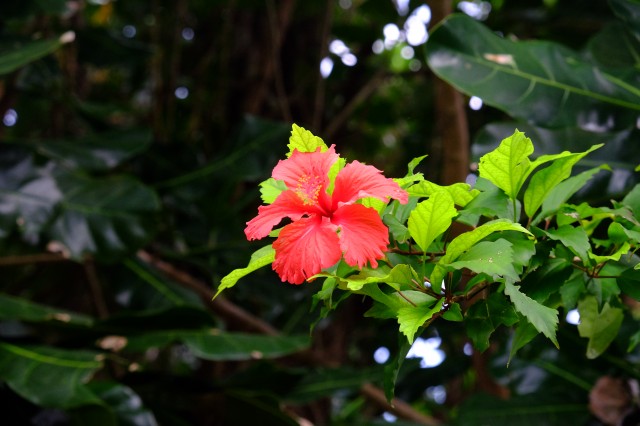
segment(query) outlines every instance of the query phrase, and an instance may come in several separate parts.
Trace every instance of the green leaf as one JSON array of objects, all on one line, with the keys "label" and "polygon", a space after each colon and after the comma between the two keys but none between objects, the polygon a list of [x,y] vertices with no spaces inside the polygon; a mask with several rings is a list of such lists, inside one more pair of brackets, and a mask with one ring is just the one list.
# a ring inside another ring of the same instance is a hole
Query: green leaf
[{"label": "green leaf", "polygon": [[579,299],[581,298],[586,289],[585,283],[588,282],[588,278],[583,271],[577,270],[572,274],[567,281],[564,282],[560,288],[560,292],[563,306],[567,311],[575,308]]},{"label": "green leaf", "polygon": [[101,398],[104,402],[113,412],[117,420],[117,424],[129,426],[157,426],[158,423],[152,411],[145,406],[141,397],[130,388],[120,383],[102,380],[90,383],[88,386],[97,396]]},{"label": "green leaf", "polygon": [[233,287],[239,279],[260,268],[270,264],[275,260],[275,250],[270,245],[261,248],[252,254],[248,265],[244,268],[235,269],[224,277],[222,279],[214,298],[218,296],[223,290]]},{"label": "green leaf", "polygon": [[78,350],[66,350],[44,347],[26,347],[0,342],[0,378],[17,393],[34,404],[49,407],[67,409],[89,404],[101,404],[100,399],[87,388],[85,384],[97,370],[101,369],[103,365],[100,354]]},{"label": "green leaf", "polygon": [[513,262],[513,257],[514,253],[510,242],[504,239],[499,239],[494,242],[488,241],[480,242],[472,247],[449,266],[455,269],[460,269],[467,268],[478,274],[484,273],[496,280],[500,277],[509,278],[515,281],[519,281],[519,276],[514,267]]},{"label": "green leaf", "polygon": [[558,323],[558,312],[554,309],[545,306],[530,298],[520,291],[519,287],[514,285],[510,280],[505,280],[505,293],[511,300],[517,311],[524,315],[528,320],[538,331],[542,333],[553,342],[556,347],[558,347],[556,335],[556,331]]},{"label": "green leaf", "polygon": [[54,215],[56,205],[61,199],[62,195],[50,173],[36,166],[31,154],[20,148],[5,144],[0,149],[0,210],[2,214],[0,218],[0,237],[7,237],[18,224],[21,232],[30,237],[38,236]]},{"label": "green leaf", "polygon": [[90,327],[93,323],[93,318],[88,316],[32,302],[23,298],[0,293],[0,320],[17,320],[31,322],[45,322],[54,321],[63,324],[74,325],[84,327]]},{"label": "green leaf", "polygon": [[183,342],[197,356],[203,359],[215,361],[237,361],[268,358],[275,358],[300,351],[309,347],[309,336],[266,336],[262,335],[222,332],[217,329],[207,329],[205,330],[166,330],[128,337],[124,349],[133,352],[140,352],[152,347],[164,347],[175,342]]},{"label": "green leaf", "polygon": [[404,362],[409,351],[412,345],[408,340],[403,338],[399,333],[397,337],[398,341],[398,351],[384,367],[383,386],[387,402],[391,402],[393,400],[395,392],[395,386],[400,368]]},{"label": "green leaf", "polygon": [[627,269],[621,274],[617,280],[617,284],[622,292],[627,295],[636,300],[636,301],[640,301],[640,274],[634,271],[639,268],[640,263],[635,266],[635,269]]},{"label": "green leaf", "polygon": [[498,219],[484,224],[471,231],[463,233],[457,237],[448,245],[446,254],[439,260],[430,277],[430,282],[434,285],[439,285],[445,277],[446,267],[474,245],[489,235],[495,232],[511,230],[521,232],[529,235],[533,235],[529,231],[517,223],[502,219]]},{"label": "green leaf", "polygon": [[315,152],[319,147],[321,152],[327,151],[328,147],[320,137],[314,135],[309,131],[293,123],[288,146],[289,152],[286,157],[290,157],[294,150],[296,149],[301,152]]},{"label": "green leaf", "polygon": [[54,52],[67,42],[72,41],[75,36],[73,32],[68,32],[55,39],[41,40],[33,41],[16,47],[10,50],[0,52],[0,75],[8,74],[26,65],[50,54]]},{"label": "green leaf", "polygon": [[570,176],[573,166],[586,155],[595,150],[603,146],[603,143],[592,147],[588,150],[582,153],[577,153],[564,156],[564,157],[555,159],[549,166],[535,173],[532,177],[524,194],[524,208],[527,216],[531,218],[543,203],[551,191],[559,184]]},{"label": "green leaf", "polygon": [[56,161],[68,168],[79,168],[96,171],[105,171],[116,167],[136,155],[145,151],[151,144],[151,132],[146,131],[124,131],[93,135],[77,141],[67,141],[63,140],[43,141],[34,143],[37,152]]},{"label": "green leaf", "polygon": [[597,173],[602,170],[608,168],[605,166],[593,168],[571,177],[563,181],[549,191],[542,204],[542,211],[532,223],[536,224],[539,220],[548,216],[560,208],[562,204],[568,201],[570,197],[584,187],[589,180]]},{"label": "green leaf", "polygon": [[471,189],[470,185],[465,183],[457,183],[446,186],[442,186],[429,181],[423,180],[409,187],[407,191],[410,196],[421,197],[419,198],[429,197],[436,192],[445,191],[451,195],[455,205],[464,207],[478,195],[480,191],[476,189]]},{"label": "green leaf", "polygon": [[516,199],[519,192],[526,179],[533,169],[529,157],[533,153],[534,149],[532,142],[523,133],[516,130],[514,134],[501,142],[497,149],[481,157],[479,167],[479,176],[490,181],[495,185],[503,190],[512,199]]},{"label": "green leaf", "polygon": [[640,184],[637,184],[630,192],[626,194],[622,201],[622,204],[627,206],[631,208],[637,218],[640,218]]},{"label": "green leaf", "polygon": [[509,365],[511,361],[518,351],[532,340],[540,333],[530,322],[525,319],[521,319],[516,328],[512,342],[510,351],[509,358],[507,365]]},{"label": "green leaf", "polygon": [[587,261],[591,248],[588,235],[582,227],[574,227],[570,225],[563,225],[556,229],[550,229],[547,231],[543,231],[551,240],[560,241],[565,246],[573,251],[585,262]]},{"label": "green leaf", "polygon": [[430,319],[441,310],[444,302],[444,298],[441,298],[435,305],[427,304],[413,306],[409,306],[399,309],[397,319],[400,326],[399,329],[407,338],[411,344],[414,340],[415,333]]},{"label": "green leaf", "polygon": [[270,178],[260,183],[260,189],[261,197],[262,201],[266,204],[270,204],[274,202],[281,192],[285,191],[287,188],[283,181]]},{"label": "green leaf", "polygon": [[422,155],[424,156],[417,157],[412,159],[408,164],[408,171],[407,176],[411,176],[415,174],[414,173],[415,168],[429,155]]},{"label": "green leaf", "polygon": [[578,310],[580,314],[580,322],[578,325],[578,330],[581,337],[585,337],[589,339],[586,355],[588,359],[594,359],[601,355],[613,341],[617,335],[623,320],[623,310],[618,308],[613,308],[607,303],[604,304],[601,312],[598,311],[598,304],[597,299],[593,296],[587,296],[578,303]]},{"label": "green leaf", "polygon": [[390,214],[385,214],[382,218],[384,223],[388,228],[393,237],[396,241],[401,243],[407,241],[411,236],[409,231],[407,227],[394,216]]},{"label": "green leaf", "polygon": [[630,125],[635,122],[640,105],[640,90],[630,77],[627,81],[612,75],[584,60],[578,53],[556,43],[536,41],[514,41],[499,36],[479,22],[463,14],[454,14],[445,19],[430,35],[427,45],[427,57],[429,65],[436,74],[466,94],[478,96],[487,104],[498,108],[513,116],[548,127],[589,125],[588,117],[608,115],[613,117],[619,127]]},{"label": "green leaf", "polygon": [[588,254],[589,258],[594,260],[597,264],[601,264],[610,261],[619,261],[622,256],[627,254],[630,249],[630,245],[628,242],[624,242],[616,251],[609,255],[597,255],[593,253],[589,252]]},{"label": "green leaf", "polygon": [[51,227],[51,236],[67,248],[71,257],[81,259],[87,254],[92,254],[101,260],[110,261],[132,252],[147,242],[155,234],[156,222],[153,217],[159,212],[160,203],[155,191],[131,177],[119,176],[96,179],[68,173],[62,173],[56,177],[56,182],[63,195],[59,208],[60,212]]},{"label": "green leaf", "polygon": [[385,268],[378,268],[374,269],[368,268],[364,268],[359,273],[345,277],[340,277],[325,273],[316,274],[314,277],[333,277],[347,284],[347,288],[352,291],[360,291],[365,285],[376,283],[385,283],[397,290],[403,287],[411,286],[412,280],[420,283],[420,278],[412,267],[407,264],[398,264],[391,269]]},{"label": "green leaf", "polygon": [[450,227],[452,220],[457,214],[452,197],[446,191],[439,191],[431,195],[428,200],[419,203],[410,215],[408,221],[408,228],[411,236],[421,249],[426,252],[433,241]]},{"label": "green leaf", "polygon": [[610,0],[609,3],[615,15],[624,22],[636,37],[640,39],[640,6],[636,0]]},{"label": "green leaf", "polygon": [[519,318],[512,304],[507,301],[503,294],[495,292],[490,294],[488,298],[472,305],[465,314],[465,326],[467,334],[473,343],[473,345],[478,351],[483,352],[488,348],[490,344],[489,339],[491,335],[500,325],[511,326],[518,322]]},{"label": "green leaf", "polygon": [[561,425],[569,425],[588,424],[590,417],[589,411],[581,397],[581,393],[576,395],[556,394],[546,389],[538,393],[523,395],[514,395],[507,399],[481,393],[473,395],[462,403],[459,408],[460,415],[456,420],[456,426],[476,426],[480,425],[503,426],[509,426],[516,425],[520,426]]},{"label": "green leaf", "polygon": [[460,322],[464,321],[464,317],[462,313],[462,309],[458,303],[452,303],[447,310],[443,315],[442,318],[448,321],[456,322]]}]

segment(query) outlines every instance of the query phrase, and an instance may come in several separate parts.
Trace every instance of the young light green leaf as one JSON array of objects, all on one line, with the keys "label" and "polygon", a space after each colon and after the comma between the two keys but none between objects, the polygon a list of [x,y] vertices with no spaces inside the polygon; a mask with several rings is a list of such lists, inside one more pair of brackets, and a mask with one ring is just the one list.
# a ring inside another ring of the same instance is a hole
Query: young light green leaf
[{"label": "young light green leaf", "polygon": [[593,168],[571,177],[560,183],[549,191],[543,201],[541,213],[532,221],[534,225],[557,210],[564,203],[579,190],[597,173],[602,170],[611,170],[608,166],[605,165]]},{"label": "young light green leaf", "polygon": [[260,183],[260,189],[261,197],[262,201],[266,204],[272,204],[281,192],[285,191],[287,188],[283,181],[270,178]]},{"label": "young light green leaf", "polygon": [[432,283],[438,285],[444,279],[447,265],[451,263],[477,243],[494,232],[510,230],[521,232],[533,236],[530,232],[519,224],[503,219],[498,219],[484,224],[473,230],[462,234],[457,237],[448,245],[446,254],[438,261],[430,277]]},{"label": "young light green leaf", "polygon": [[587,296],[578,303],[578,310],[580,314],[580,322],[578,325],[578,330],[581,337],[585,337],[589,339],[586,355],[590,359],[596,358],[603,353],[615,338],[622,323],[623,319],[623,310],[618,308],[612,308],[607,302],[603,307],[601,312],[598,312],[598,303],[595,296]]},{"label": "young light green leaf", "polygon": [[479,169],[479,176],[487,179],[503,190],[511,199],[515,199],[526,179],[533,169],[529,157],[533,152],[534,148],[531,140],[524,135],[524,133],[517,131],[512,136],[505,138],[495,150],[486,154],[480,158]]},{"label": "young light green leaf", "polygon": [[557,310],[545,306],[530,298],[520,291],[519,287],[514,285],[510,280],[506,280],[504,292],[511,300],[518,312],[525,316],[538,331],[542,333],[553,342],[556,347],[558,347],[556,335],[556,330],[559,322]]},{"label": "young light green leaf", "polygon": [[450,227],[452,220],[457,214],[452,197],[445,191],[439,191],[434,193],[425,201],[419,203],[411,213],[408,220],[408,228],[411,236],[422,250],[426,252],[433,241]]},{"label": "young light green leaf", "polygon": [[[395,266],[390,270],[384,267],[375,269],[365,268],[359,273],[345,277],[334,277],[347,284],[347,288],[352,291],[359,291],[368,284],[379,283],[385,283],[391,286],[397,290],[403,287],[411,286],[412,280],[420,281],[419,277],[413,268],[407,264],[400,264]],[[314,277],[325,276],[332,277],[332,275],[324,273],[314,275]]]},{"label": "young light green leaf", "polygon": [[571,249],[585,262],[588,258],[588,254],[591,248],[588,236],[585,230],[581,227],[574,227],[570,225],[564,225],[554,229],[550,229],[546,231],[543,231],[547,236],[553,240],[562,242],[562,244]]},{"label": "young light green leaf", "polygon": [[495,280],[501,277],[508,278],[514,281],[518,281],[519,277],[513,265],[514,261],[513,257],[514,253],[511,243],[504,239],[498,239],[496,242],[488,241],[481,242],[475,245],[449,266],[455,269],[467,268],[478,274],[484,273],[490,276]]},{"label": "young light green leaf", "polygon": [[416,332],[421,327],[438,312],[440,311],[444,302],[444,298],[441,298],[436,304],[432,306],[429,304],[403,307],[398,312],[397,320],[400,326],[399,331],[406,335],[409,342],[412,343]]},{"label": "young light green leaf", "polygon": [[631,247],[628,242],[624,242],[615,252],[609,255],[597,255],[591,252],[588,253],[589,258],[593,260],[599,264],[609,261],[619,261],[622,256],[628,253]]},{"label": "young light green leaf", "polygon": [[319,137],[314,135],[309,131],[293,123],[288,145],[289,151],[286,157],[290,157],[294,150],[296,149],[301,152],[315,152],[319,147],[321,152],[325,152],[328,148],[324,141]]},{"label": "young light green leaf", "polygon": [[585,152],[572,154],[566,153],[568,155],[555,159],[553,163],[547,167],[535,173],[532,177],[524,194],[524,207],[526,215],[531,218],[543,203],[550,192],[559,184],[570,176],[573,166],[584,157],[591,152],[603,146],[603,144],[593,146]]},{"label": "young light green leaf", "polygon": [[408,172],[407,176],[411,176],[415,174],[414,173],[415,168],[429,155],[422,155],[424,156],[417,157],[412,159],[408,164]]},{"label": "young light green leaf", "polygon": [[423,180],[408,188],[409,195],[422,198],[431,196],[433,193],[441,191],[447,191],[451,196],[455,204],[463,208],[481,192],[476,189],[471,189],[470,185],[465,183],[456,183],[446,186],[442,186],[429,181]]},{"label": "young light green leaf", "polygon": [[227,275],[223,277],[216,293],[214,299],[224,290],[233,287],[237,282],[241,278],[256,270],[273,262],[275,258],[275,250],[270,245],[261,248],[252,254],[249,264],[244,268],[235,269]]}]

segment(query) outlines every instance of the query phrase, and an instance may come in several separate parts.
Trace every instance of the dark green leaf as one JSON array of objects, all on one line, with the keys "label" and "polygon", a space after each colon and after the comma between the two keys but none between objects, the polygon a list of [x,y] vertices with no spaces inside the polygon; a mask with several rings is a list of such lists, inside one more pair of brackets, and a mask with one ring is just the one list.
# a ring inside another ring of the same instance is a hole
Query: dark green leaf
[{"label": "dark green leaf", "polygon": [[42,154],[57,161],[66,167],[100,171],[111,169],[147,149],[151,141],[151,136],[148,131],[128,131],[124,132],[115,132],[91,136],[79,141],[46,141],[34,143],[37,151]]},{"label": "dark green leaf", "polygon": [[513,41],[498,36],[482,24],[465,15],[451,15],[432,32],[427,43],[427,54],[429,65],[435,73],[467,94],[478,96],[486,103],[501,109],[513,116],[549,127],[564,126],[586,127],[599,125],[585,117],[597,117],[605,114],[615,116],[615,126],[621,128],[634,123],[640,106],[640,92],[637,88],[637,81],[632,78],[621,80],[586,62],[576,53],[559,44],[537,41]]},{"label": "dark green leaf", "polygon": [[61,47],[65,43],[72,41],[75,36],[72,31],[64,34],[58,38],[54,39],[32,41],[18,46],[11,50],[7,50],[0,52],[0,75],[8,74],[28,64],[52,53]]},{"label": "dark green leaf", "polygon": [[87,388],[85,384],[93,374],[103,366],[101,356],[95,353],[78,350],[66,350],[43,347],[24,347],[0,342],[0,376],[14,391],[33,403],[38,405],[65,409],[90,404],[101,404],[100,399]]},{"label": "dark green leaf", "polygon": [[139,395],[134,392],[131,388],[116,382],[97,381],[89,384],[90,389],[106,403],[106,404],[113,412],[118,421],[117,425],[128,426],[155,426],[158,424],[153,413],[146,407]]},{"label": "dark green leaf", "polygon": [[52,217],[55,206],[62,197],[55,181],[46,170],[36,167],[32,157],[25,151],[14,146],[3,145],[0,149],[0,210],[2,214],[0,221],[0,237],[5,237],[18,225],[25,234],[32,236],[37,235]]},{"label": "dark green leaf", "polygon": [[515,281],[519,280],[519,276],[514,267],[512,243],[504,239],[499,239],[495,242],[489,241],[480,242],[471,248],[454,262],[448,265],[455,269],[467,268],[479,274],[484,273],[497,280],[500,277],[507,277]]},{"label": "dark green leaf", "polygon": [[519,319],[517,314],[513,307],[501,293],[492,293],[486,300],[478,302],[471,306],[465,314],[465,326],[469,337],[472,341],[474,346],[478,351],[483,352],[489,347],[489,339],[491,335],[500,325],[511,326],[515,324]]},{"label": "dark green leaf", "polygon": [[640,302],[640,274],[637,270],[629,269],[624,271],[617,280],[617,284],[622,292],[627,295]]},{"label": "dark green leaf", "polygon": [[70,174],[61,174],[56,177],[57,184],[63,194],[63,198],[60,204],[60,212],[52,226],[51,236],[65,245],[72,257],[80,259],[86,254],[92,254],[102,260],[111,260],[135,250],[148,241],[153,234],[156,226],[154,218],[160,207],[159,201],[154,191],[133,178],[119,176],[97,179]]},{"label": "dark green leaf", "polygon": [[217,361],[224,360],[245,360],[269,358],[274,358],[301,351],[309,346],[309,338],[305,336],[269,336],[234,333],[225,333],[215,329],[207,330],[170,330],[129,337],[125,349],[129,351],[143,351],[150,347],[163,347],[175,342],[181,342],[188,346],[196,356],[204,359]]},{"label": "dark green leaf", "polygon": [[0,294],[0,320],[18,320],[32,322],[37,322],[56,321],[60,323],[87,327],[93,325],[93,319],[85,315],[75,313],[64,310],[35,303],[23,298]]},{"label": "dark green leaf", "polygon": [[549,229],[548,231],[544,231],[547,236],[552,239],[560,242],[565,246],[573,251],[581,258],[583,262],[587,262],[589,252],[591,248],[589,239],[583,227],[574,227],[570,225],[565,225],[555,229]]},{"label": "dark green leaf", "polygon": [[565,395],[553,395],[547,392],[543,394],[538,394],[522,396],[515,396],[505,400],[500,398],[483,394],[473,396],[460,406],[460,415],[456,422],[457,426],[476,426],[480,425],[509,426],[516,424],[520,426],[527,426],[581,424],[586,424],[590,416],[586,403],[574,401],[578,398],[569,398]]},{"label": "dark green leaf", "polygon": [[519,287],[515,285],[508,280],[505,281],[505,294],[508,295],[517,310],[527,318],[538,331],[542,333],[554,343],[557,348],[558,344],[556,334],[558,322],[558,313],[556,310],[543,305],[530,298],[520,291]]}]

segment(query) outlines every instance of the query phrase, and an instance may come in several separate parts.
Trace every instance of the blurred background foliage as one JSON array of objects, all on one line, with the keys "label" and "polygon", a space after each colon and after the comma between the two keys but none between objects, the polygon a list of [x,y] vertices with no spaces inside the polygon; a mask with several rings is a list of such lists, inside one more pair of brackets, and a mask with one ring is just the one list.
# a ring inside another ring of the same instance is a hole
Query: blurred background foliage
[{"label": "blurred background foliage", "polygon": [[[510,331],[495,333],[491,347],[484,354],[471,350],[462,325],[446,323],[429,328],[412,354],[400,372],[394,407],[385,401],[381,388],[383,362],[397,348],[397,324],[361,318],[368,306],[351,298],[309,332],[319,313],[310,308],[317,285],[288,286],[267,268],[247,277],[224,297],[210,301],[220,277],[245,264],[256,246],[245,241],[242,230],[260,202],[257,186],[284,154],[292,121],[337,145],[341,155],[373,164],[390,176],[403,176],[409,159],[429,153],[421,169],[429,179],[442,184],[466,180],[474,171],[474,161],[517,127],[533,139],[537,154],[584,149],[604,140],[602,160],[613,166],[582,196],[605,200],[624,195],[637,179],[632,169],[640,163],[637,122],[638,93],[608,96],[627,102],[621,107],[600,100],[605,87],[587,86],[587,96],[561,109],[570,118],[548,114],[554,106],[536,101],[553,98],[539,84],[514,104],[500,96],[520,86],[500,80],[471,85],[478,74],[450,73],[428,56],[439,52],[462,57],[492,31],[508,40],[549,40],[574,61],[611,72],[632,87],[638,83],[640,7],[637,1],[526,0],[458,1],[331,0],[306,2],[291,0],[27,0],[0,3],[0,307],[0,404],[8,424],[58,425],[75,424],[109,425],[466,424],[608,424],[634,415],[629,384],[638,379],[637,353],[626,354],[626,343],[638,324],[625,324],[619,340],[598,361],[587,361],[583,342],[572,324],[563,321],[559,331],[560,351],[543,341],[523,348],[507,369]],[[468,16],[450,19],[424,47],[438,21],[454,12]],[[556,67],[549,56],[537,55],[532,63]],[[569,71],[565,75],[579,86],[588,77]],[[531,55],[519,43],[509,55]],[[435,77],[434,71],[464,93]]]}]

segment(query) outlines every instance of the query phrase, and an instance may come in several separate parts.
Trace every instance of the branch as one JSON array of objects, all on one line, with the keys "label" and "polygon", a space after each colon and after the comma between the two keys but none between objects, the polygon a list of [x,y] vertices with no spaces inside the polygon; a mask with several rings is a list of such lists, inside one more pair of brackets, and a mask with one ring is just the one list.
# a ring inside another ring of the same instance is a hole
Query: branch
[{"label": "branch", "polygon": [[391,404],[388,403],[383,391],[377,387],[369,383],[365,383],[360,389],[360,392],[366,397],[377,404],[386,411],[390,412],[397,416],[423,425],[432,426],[437,426],[441,425],[441,422],[434,418],[418,412],[405,402],[396,398],[393,399]]},{"label": "branch", "polygon": [[[214,301],[212,299],[214,292],[209,285],[185,272],[141,249],[137,254],[138,258],[156,268],[173,280],[197,293],[213,311],[221,317],[232,322],[245,324],[248,328],[266,335],[280,335],[279,331],[269,324],[219,295]],[[404,418],[427,426],[440,425],[440,422],[435,419],[419,413],[406,403],[400,400],[394,399],[390,405],[387,401],[383,391],[372,384],[364,384],[361,389],[362,394],[385,410]],[[309,359],[322,364],[324,358],[311,355]]]},{"label": "branch", "polygon": [[253,331],[268,335],[276,335],[280,332],[269,324],[229,301],[220,295],[213,301],[214,292],[211,286],[200,280],[168,263],[157,258],[142,249],[137,255],[139,259],[153,266],[170,278],[185,287],[190,289],[200,296],[207,305],[217,314],[221,317],[230,322],[243,324]]}]

